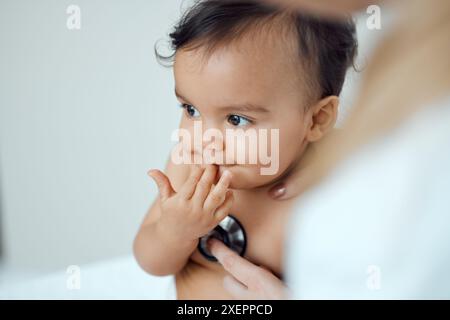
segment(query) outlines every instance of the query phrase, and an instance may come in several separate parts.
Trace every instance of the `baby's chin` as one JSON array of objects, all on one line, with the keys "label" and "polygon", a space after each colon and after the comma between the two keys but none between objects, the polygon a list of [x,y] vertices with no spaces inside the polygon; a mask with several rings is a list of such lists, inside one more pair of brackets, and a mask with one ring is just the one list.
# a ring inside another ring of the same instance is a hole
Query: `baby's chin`
[{"label": "baby's chin", "polygon": [[222,175],[225,170],[231,171],[232,177],[230,187],[232,189],[251,189],[263,187],[269,185],[277,179],[280,175],[261,175],[259,168],[248,166],[235,165],[231,166],[219,166],[218,174],[218,178]]}]

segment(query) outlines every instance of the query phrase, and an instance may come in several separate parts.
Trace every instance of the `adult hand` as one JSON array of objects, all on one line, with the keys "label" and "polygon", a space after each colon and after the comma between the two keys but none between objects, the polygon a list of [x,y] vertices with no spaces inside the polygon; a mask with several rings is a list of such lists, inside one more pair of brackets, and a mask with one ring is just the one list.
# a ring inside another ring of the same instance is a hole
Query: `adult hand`
[{"label": "adult hand", "polygon": [[271,272],[267,269],[254,264],[242,257],[227,247],[220,241],[212,238],[208,242],[210,251],[230,274],[224,278],[224,287],[234,299],[247,299],[251,300],[262,299],[267,300],[284,299],[288,299],[288,290],[284,283]]},{"label": "adult hand", "polygon": [[278,5],[282,7],[293,8],[312,13],[318,15],[326,17],[327,16],[335,18],[336,17],[344,17],[347,15],[356,11],[363,10],[372,4],[377,4],[381,2],[380,0],[343,0],[339,1],[331,0],[323,0],[319,1],[313,0],[263,0],[266,2],[273,4]]}]

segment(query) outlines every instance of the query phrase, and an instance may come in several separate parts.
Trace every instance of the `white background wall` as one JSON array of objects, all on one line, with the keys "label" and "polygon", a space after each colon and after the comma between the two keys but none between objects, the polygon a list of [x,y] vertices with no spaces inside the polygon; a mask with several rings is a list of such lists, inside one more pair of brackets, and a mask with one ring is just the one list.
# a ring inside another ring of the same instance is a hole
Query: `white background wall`
[{"label": "white background wall", "polygon": [[[10,266],[45,270],[75,264],[129,252],[134,233],[154,194],[154,188],[146,173],[149,168],[163,166],[170,147],[170,132],[177,126],[179,112],[172,94],[173,88],[171,70],[159,66],[154,60],[153,47],[158,39],[165,38],[170,26],[180,14],[179,1],[22,1],[0,1],[0,89],[0,105],[2,216],[4,259]],[[81,30],[71,31],[66,28],[66,7],[74,2],[81,7]]]},{"label": "white background wall", "polygon": [[[132,240],[139,224],[156,193],[156,189],[146,173],[149,168],[164,166],[171,146],[170,134],[177,125],[180,112],[173,94],[172,70],[159,66],[154,57],[153,48],[158,39],[167,39],[167,33],[188,2],[173,0],[168,1],[44,0],[0,0],[0,140],[1,230],[4,264],[8,269],[37,272],[45,272],[115,256],[130,253]],[[365,54],[380,35],[380,31],[368,31],[363,20],[360,24],[361,62],[365,62]],[[81,30],[71,31],[66,28],[66,9],[71,3],[81,7]],[[344,108],[350,104],[354,89],[351,82],[344,94]],[[350,79],[355,82],[359,76],[351,75]]]}]

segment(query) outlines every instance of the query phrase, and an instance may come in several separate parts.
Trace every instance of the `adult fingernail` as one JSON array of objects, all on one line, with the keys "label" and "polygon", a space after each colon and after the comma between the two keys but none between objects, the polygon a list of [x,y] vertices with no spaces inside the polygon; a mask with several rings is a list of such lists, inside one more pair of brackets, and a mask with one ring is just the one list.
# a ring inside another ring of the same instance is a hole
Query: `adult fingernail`
[{"label": "adult fingernail", "polygon": [[207,241],[207,246],[209,247],[214,243],[214,239],[213,238],[209,238]]},{"label": "adult fingernail", "polygon": [[275,198],[280,198],[286,194],[286,186],[282,183],[271,188],[269,192],[272,197]]}]

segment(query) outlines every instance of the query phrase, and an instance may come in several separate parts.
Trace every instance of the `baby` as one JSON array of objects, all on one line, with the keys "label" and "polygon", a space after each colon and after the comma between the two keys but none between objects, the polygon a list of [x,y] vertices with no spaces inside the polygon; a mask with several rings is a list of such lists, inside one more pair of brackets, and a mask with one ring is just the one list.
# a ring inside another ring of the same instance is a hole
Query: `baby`
[{"label": "baby", "polygon": [[[170,35],[174,54],[160,59],[173,59],[176,95],[182,109],[180,128],[194,136],[200,125],[203,132],[213,129],[225,137],[227,132],[268,132],[276,130],[276,135],[268,135],[274,139],[259,139],[257,148],[246,147],[240,150],[245,159],[252,159],[265,142],[265,150],[272,150],[271,161],[277,161],[276,165],[259,160],[252,162],[238,161],[238,156],[228,152],[236,147],[227,139],[206,139],[199,143],[187,139],[180,150],[184,157],[171,157],[164,172],[152,170],[148,173],[158,185],[160,196],[151,206],[134,241],[134,251],[137,261],[144,270],[153,275],[175,275],[177,299],[231,299],[223,287],[223,278],[227,273],[219,263],[206,259],[198,249],[199,239],[213,229],[228,215],[236,217],[245,230],[247,241],[244,257],[255,264],[263,266],[282,279],[284,228],[293,201],[276,201],[268,197],[268,189],[287,176],[298,166],[307,149],[330,132],[336,121],[340,94],[347,70],[352,64],[356,53],[355,26],[351,19],[345,22],[326,21],[302,14],[252,1],[203,0],[197,2],[183,17]],[[212,156],[206,157],[205,146],[212,148],[216,155],[227,153],[226,159]]]}]

